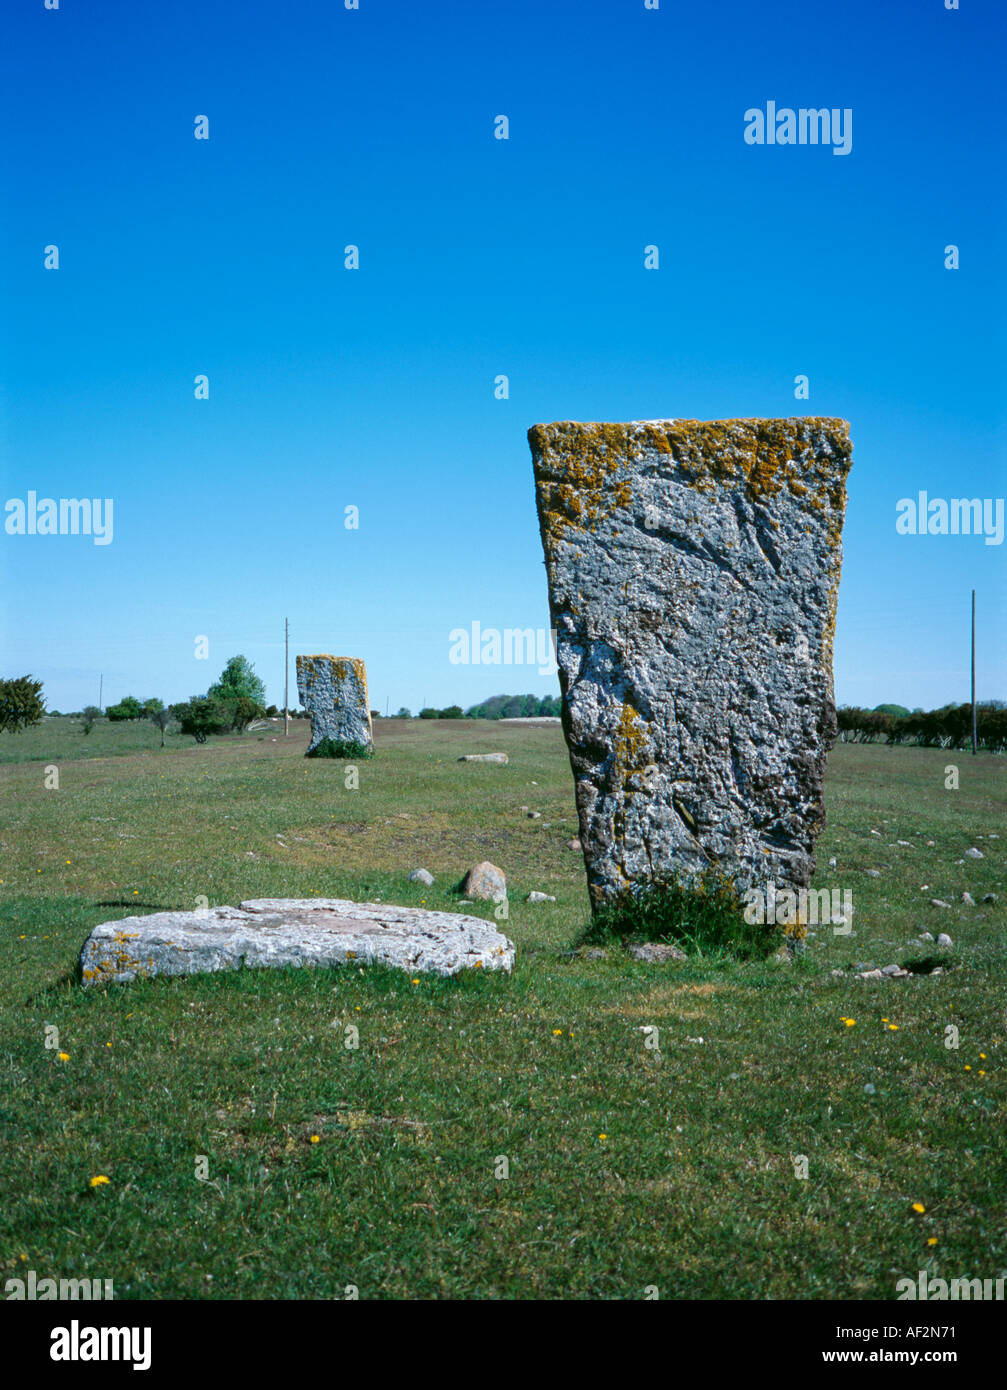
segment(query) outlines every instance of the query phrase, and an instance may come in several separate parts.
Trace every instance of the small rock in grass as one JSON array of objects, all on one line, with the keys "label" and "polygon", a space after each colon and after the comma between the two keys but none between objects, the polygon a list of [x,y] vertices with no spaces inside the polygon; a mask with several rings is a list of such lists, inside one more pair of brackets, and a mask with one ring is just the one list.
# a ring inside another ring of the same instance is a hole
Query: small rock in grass
[{"label": "small rock in grass", "polygon": [[875,979],[880,980],[884,978],[881,969],[874,969],[863,972],[858,975],[858,978],[863,979]]},{"label": "small rock in grass", "polygon": [[555,896],[546,894],[537,890],[533,890],[527,894],[525,901],[531,903],[556,902]]},{"label": "small rock in grass", "polygon": [[429,871],[424,868],[417,868],[409,874],[408,881],[421,883],[428,887],[434,884],[434,877]]},{"label": "small rock in grass", "polygon": [[490,763],[504,765],[508,763],[509,759],[507,753],[488,753],[484,754],[463,755],[456,760],[462,762]]},{"label": "small rock in grass", "polygon": [[845,972],[840,969],[834,969],[829,972],[834,977],[845,978]]},{"label": "small rock in grass", "polygon": [[961,901],[964,905],[971,906],[976,906],[975,900],[968,891],[964,891],[961,896]]},{"label": "small rock in grass", "polygon": [[983,896],[983,903],[995,904],[998,900],[997,894],[990,892]]},{"label": "small rock in grass", "polygon": [[873,1095],[877,1092],[874,1084],[867,1082],[864,1087],[864,1092],[869,1095]]},{"label": "small rock in grass", "polygon": [[837,868],[837,860],[835,856],[834,856],[829,859],[828,864],[829,868]]},{"label": "small rock in grass", "polygon": [[881,878],[881,869],[865,869],[864,872],[868,878]]},{"label": "small rock in grass", "polygon": [[934,938],[931,932],[923,930],[919,934],[919,939],[923,941],[933,941]]},{"label": "small rock in grass", "polygon": [[541,813],[533,810],[529,810],[526,814],[528,819],[541,819]]},{"label": "small rock in grass", "polygon": [[939,933],[936,944],[943,947],[951,947],[953,944],[952,940],[947,933]]},{"label": "small rock in grass", "polygon": [[686,953],[676,946],[665,943],[634,943],[629,946],[629,954],[633,959],[649,963],[661,963],[669,961],[683,961],[687,959]]},{"label": "small rock in grass", "polygon": [[601,948],[590,948],[585,953],[585,959],[592,961],[608,959],[608,951]]},{"label": "small rock in grass", "polygon": [[913,847],[911,842],[906,841],[902,840],[898,840],[896,843],[900,846],[907,847]]},{"label": "small rock in grass", "polygon": [[575,851],[581,850],[582,846],[579,838],[574,838],[569,841],[567,845],[568,849]]},{"label": "small rock in grass", "polygon": [[934,899],[929,900],[934,907],[947,909],[952,905],[942,900]]},{"label": "small rock in grass", "polygon": [[965,851],[965,855],[967,858],[978,859],[982,859],[985,857],[983,852],[974,847],[972,847]]},{"label": "small rock in grass", "polygon": [[462,893],[467,898],[479,900],[488,900],[499,903],[505,900],[507,896],[505,875],[500,869],[488,861],[482,861],[468,871],[462,885]]},{"label": "small rock in grass", "polygon": [[882,973],[889,978],[903,978],[907,976],[909,972],[897,965],[890,965],[883,968]]},{"label": "small rock in grass", "polygon": [[935,841],[933,840],[928,840],[925,844],[929,847],[935,847]]}]

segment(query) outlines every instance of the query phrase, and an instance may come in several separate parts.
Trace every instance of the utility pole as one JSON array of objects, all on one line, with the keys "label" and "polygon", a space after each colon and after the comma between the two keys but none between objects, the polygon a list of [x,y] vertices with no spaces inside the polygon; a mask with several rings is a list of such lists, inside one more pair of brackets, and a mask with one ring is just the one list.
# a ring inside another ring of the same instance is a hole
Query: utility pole
[{"label": "utility pole", "polygon": [[977,753],[977,726],[975,680],[975,591],[973,588],[971,604],[971,686],[972,753],[975,757]]},{"label": "utility pole", "polygon": [[103,674],[100,674],[99,701],[99,710],[103,709],[102,708],[103,684]]},{"label": "utility pole", "polygon": [[288,736],[289,716],[289,619],[285,619],[285,680],[284,711],[284,736]]}]

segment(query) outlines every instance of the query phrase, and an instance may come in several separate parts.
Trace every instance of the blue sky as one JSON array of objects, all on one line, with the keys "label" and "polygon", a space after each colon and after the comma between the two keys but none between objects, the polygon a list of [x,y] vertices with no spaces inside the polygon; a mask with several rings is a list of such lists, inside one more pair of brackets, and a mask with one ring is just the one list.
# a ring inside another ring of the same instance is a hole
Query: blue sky
[{"label": "blue sky", "polygon": [[[292,654],[325,650],[366,659],[374,707],[474,702],[498,691],[555,691],[535,667],[457,666],[448,661],[451,629],[549,627],[526,429],[536,421],[817,414],[848,418],[854,443],[835,663],[839,703],[931,705],[968,698],[968,595],[979,591],[979,697],[1007,697],[1005,551],[976,537],[896,535],[896,501],[924,489],[933,497],[1005,495],[1003,6],[971,0],[949,13],[940,0],[709,5],[633,0],[474,0],[260,3],[38,3],[9,8],[4,21],[0,498],[111,496],[115,540],[0,534],[0,674],[43,677],[50,707],[70,709],[130,693],[173,700],[204,691],[233,653],[245,653],[282,703],[283,619],[290,616]],[[744,112],[767,104],[852,109],[853,148],[746,145]],[[360,246],[360,270],[344,269],[343,247]],[[42,268],[47,244],[60,246],[60,270]],[[646,245],[660,246],[660,270],[644,270]],[[492,138],[496,115],[509,116],[510,140]],[[209,116],[210,140],[193,139],[195,116]],[[961,269],[943,268],[948,243],[960,246]],[[209,376],[209,400],[194,399],[196,374]],[[809,400],[794,400],[796,375],[809,376]],[[510,399],[493,398],[497,374],[509,376]],[[359,530],[345,529],[345,507],[359,507]]]}]

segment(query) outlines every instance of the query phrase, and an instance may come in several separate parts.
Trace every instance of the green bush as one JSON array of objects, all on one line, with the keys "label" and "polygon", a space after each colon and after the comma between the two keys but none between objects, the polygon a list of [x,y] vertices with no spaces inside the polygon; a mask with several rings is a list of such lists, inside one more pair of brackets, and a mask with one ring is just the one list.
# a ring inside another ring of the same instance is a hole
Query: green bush
[{"label": "green bush", "polygon": [[728,955],[740,960],[765,959],[781,946],[784,937],[775,924],[764,926],[746,924],[742,900],[733,883],[719,870],[711,869],[691,879],[673,874],[658,876],[649,885],[631,888],[597,908],[581,939],[586,944],[617,940],[624,943],[661,941],[674,944],[691,953]]},{"label": "green bush", "polygon": [[336,740],[326,737],[313,749],[308,752],[306,756],[310,757],[333,758],[348,760],[355,760],[367,758],[373,756],[373,749],[361,743],[351,740]]},{"label": "green bush", "polygon": [[20,678],[0,681],[0,730],[15,732],[39,724],[46,711],[42,691],[42,682],[29,676]]},{"label": "green bush", "polygon": [[114,723],[128,720],[136,720],[146,716],[143,705],[136,697],[128,696],[114,705],[108,706],[105,711],[107,718]]}]

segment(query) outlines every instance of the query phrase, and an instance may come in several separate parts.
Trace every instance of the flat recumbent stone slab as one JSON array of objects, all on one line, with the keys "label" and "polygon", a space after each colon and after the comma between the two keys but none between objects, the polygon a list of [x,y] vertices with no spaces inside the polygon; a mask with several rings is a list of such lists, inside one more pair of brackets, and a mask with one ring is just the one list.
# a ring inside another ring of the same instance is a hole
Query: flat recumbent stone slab
[{"label": "flat recumbent stone slab", "polygon": [[742,889],[770,880],[797,888],[807,885],[814,866],[813,843],[824,822],[823,779],[826,757],[836,735],[832,660],[850,449],[847,423],[834,418],[540,424],[529,431],[563,702],[563,725],[575,778],[581,839],[594,906],[663,873],[719,868]]},{"label": "flat recumbent stone slab", "polygon": [[311,737],[307,752],[310,756],[323,741],[330,740],[335,744],[352,743],[361,745],[369,752],[373,751],[373,739],[365,663],[361,659],[319,654],[296,656],[296,667],[299,698],[311,717]]},{"label": "flat recumbent stone slab", "polygon": [[378,962],[415,972],[453,975],[467,968],[511,971],[515,946],[489,923],[472,916],[384,904],[328,899],[268,899],[244,901],[238,909],[226,906],[192,912],[165,912],[131,917],[97,926],[84,944],[80,959],[83,984],[90,985],[157,975],[184,975],[244,968],[322,966]]}]

